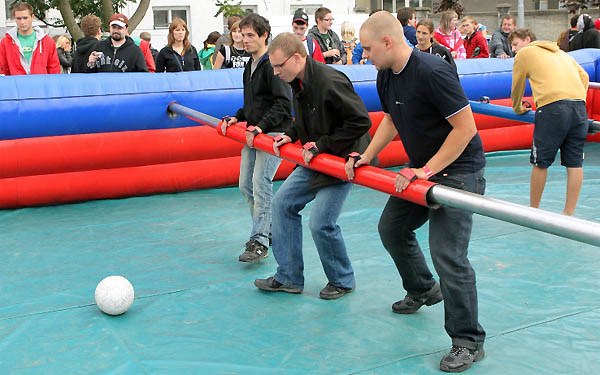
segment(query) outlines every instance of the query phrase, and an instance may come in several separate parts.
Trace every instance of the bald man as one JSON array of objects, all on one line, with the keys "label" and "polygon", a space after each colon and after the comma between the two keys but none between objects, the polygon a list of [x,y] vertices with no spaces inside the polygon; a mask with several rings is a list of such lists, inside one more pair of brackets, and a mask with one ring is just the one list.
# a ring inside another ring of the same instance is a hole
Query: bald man
[{"label": "bald man", "polygon": [[[371,16],[361,27],[360,40],[364,50],[363,54],[378,70],[377,89],[385,116],[371,142],[363,154],[348,159],[345,170],[351,180],[354,176],[354,168],[369,163],[396,135],[400,136],[409,158],[409,166],[398,173],[395,182],[396,191],[403,191],[414,180],[421,179],[482,195],[485,189],[484,169],[485,161],[481,140],[477,132],[471,109],[455,70],[449,64],[438,57],[410,48],[405,41],[402,27],[390,13],[382,11]],[[441,359],[440,370],[448,372],[461,372],[471,367],[472,363],[482,358],[485,333],[478,321],[478,311],[475,273],[467,257],[472,224],[472,212],[444,206],[437,209],[425,207],[391,196],[379,221],[379,233],[384,246],[391,256],[401,276],[406,297],[392,305],[392,311],[401,314],[413,314],[423,305],[429,306],[445,300],[445,328],[452,341],[452,350]],[[429,244],[432,260],[441,281],[438,285],[429,269],[414,232],[429,220]]]}]

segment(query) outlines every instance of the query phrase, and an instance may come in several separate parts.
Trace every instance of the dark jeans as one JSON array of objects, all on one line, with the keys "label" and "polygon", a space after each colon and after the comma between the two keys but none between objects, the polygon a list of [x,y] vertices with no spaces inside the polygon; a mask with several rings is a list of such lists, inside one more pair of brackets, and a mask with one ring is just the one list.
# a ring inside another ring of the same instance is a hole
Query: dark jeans
[{"label": "dark jeans", "polygon": [[[482,346],[485,338],[485,332],[478,321],[478,309],[475,273],[467,257],[472,225],[472,213],[461,209],[443,206],[438,209],[430,209],[392,196],[388,201],[379,222],[379,232],[383,245],[390,254],[402,278],[404,288],[410,296],[417,297],[432,288],[435,283],[416,238],[414,231],[429,220],[429,239],[430,251],[434,266],[440,279],[441,290],[444,298],[445,320],[445,328],[454,345],[459,345],[474,349]],[[484,168],[477,172],[433,177],[431,181],[455,188],[483,195],[485,189]]]}]

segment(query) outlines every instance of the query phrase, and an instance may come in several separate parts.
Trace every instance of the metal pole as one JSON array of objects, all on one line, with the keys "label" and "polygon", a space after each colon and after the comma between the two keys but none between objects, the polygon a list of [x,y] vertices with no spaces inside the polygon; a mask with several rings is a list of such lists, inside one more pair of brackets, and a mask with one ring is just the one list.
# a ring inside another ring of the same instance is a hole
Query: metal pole
[{"label": "metal pole", "polygon": [[[535,123],[535,111],[529,111],[520,115],[514,112],[512,108],[493,104],[486,102],[470,101],[471,108],[474,113],[482,114],[526,123]],[[595,120],[588,119],[589,128],[587,133],[594,134],[600,131],[600,122]]]},{"label": "metal pole", "polygon": [[588,244],[600,246],[600,224],[564,215],[546,211],[513,203],[462,191],[438,184],[432,187],[428,194],[429,202],[464,209],[482,215],[541,231]]},{"label": "metal pole", "polygon": [[524,0],[519,0],[518,3],[518,11],[517,26],[518,28],[522,28],[525,27],[524,20]]},{"label": "metal pole", "polygon": [[[422,180],[417,180],[410,184],[408,189],[401,193],[395,192],[394,187],[395,173],[379,168],[367,166],[357,168],[354,182],[416,203],[435,207],[441,204],[470,211],[482,215],[596,246],[600,246],[600,224],[521,205],[479,195]],[[308,167],[341,179],[347,180],[344,169],[344,159],[326,154],[320,154],[312,161]],[[210,126],[216,128],[221,120],[180,105],[176,103],[170,103],[168,109],[169,113],[176,113]],[[281,147],[281,157],[303,166],[300,146],[288,144]],[[254,147],[272,154],[272,138],[266,135],[258,135],[255,139]],[[243,143],[245,142],[245,130],[241,125],[228,127],[227,136]],[[422,194],[425,198],[425,202],[420,201]]]}]

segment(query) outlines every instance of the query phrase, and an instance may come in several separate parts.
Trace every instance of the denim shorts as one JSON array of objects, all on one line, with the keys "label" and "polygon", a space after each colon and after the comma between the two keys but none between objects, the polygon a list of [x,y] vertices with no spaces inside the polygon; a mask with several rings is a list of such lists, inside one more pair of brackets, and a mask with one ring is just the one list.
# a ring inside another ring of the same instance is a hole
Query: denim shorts
[{"label": "denim shorts", "polygon": [[577,168],[582,166],[584,145],[587,137],[588,125],[585,102],[578,100],[561,100],[543,106],[537,109],[535,116],[535,125],[530,160],[532,164],[541,168],[547,168],[554,162],[557,151],[561,150],[561,165],[570,168]]}]

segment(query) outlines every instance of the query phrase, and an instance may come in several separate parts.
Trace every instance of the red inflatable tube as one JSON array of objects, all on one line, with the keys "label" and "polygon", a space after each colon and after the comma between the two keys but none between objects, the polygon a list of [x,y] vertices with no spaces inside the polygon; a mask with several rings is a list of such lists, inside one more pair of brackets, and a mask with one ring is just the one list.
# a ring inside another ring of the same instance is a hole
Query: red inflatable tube
[{"label": "red inflatable tube", "polygon": [[[240,156],[223,158],[123,168],[118,168],[29,176],[2,179],[0,186],[0,209],[50,204],[56,204],[97,199],[115,198],[237,185],[239,172]],[[517,149],[526,149],[530,147],[533,128],[532,124],[504,129],[489,129],[480,132],[486,151]],[[408,161],[401,142],[396,141],[391,143],[379,154],[380,166],[402,165]],[[362,167],[357,170],[359,176],[366,175],[378,180],[378,190],[383,191],[393,190],[394,172],[384,171],[387,179],[379,181],[378,177],[370,175],[370,167]],[[291,173],[294,164],[283,160],[275,179],[283,179]],[[215,136],[223,140],[223,136],[217,136],[215,129],[209,128]],[[270,141],[268,136],[262,136],[269,145]],[[327,155],[320,155],[319,159],[327,159]],[[342,158],[336,158],[338,164]],[[296,157],[301,160],[299,152]],[[416,188],[414,182],[411,187]],[[242,130],[241,135],[245,136]]]},{"label": "red inflatable tube", "polygon": [[209,159],[215,159],[239,155],[242,147],[240,143],[220,137],[210,127],[190,127],[184,128],[104,133],[21,139],[0,141],[0,178],[81,171],[100,169],[129,167]]},{"label": "red inflatable tube", "polygon": [[[0,209],[64,203],[98,199],[117,198],[192,190],[237,185],[239,172],[240,156],[227,158],[133,167],[30,176],[3,179],[0,184]],[[294,165],[284,161],[281,165],[276,176],[281,179],[290,174]]]}]

